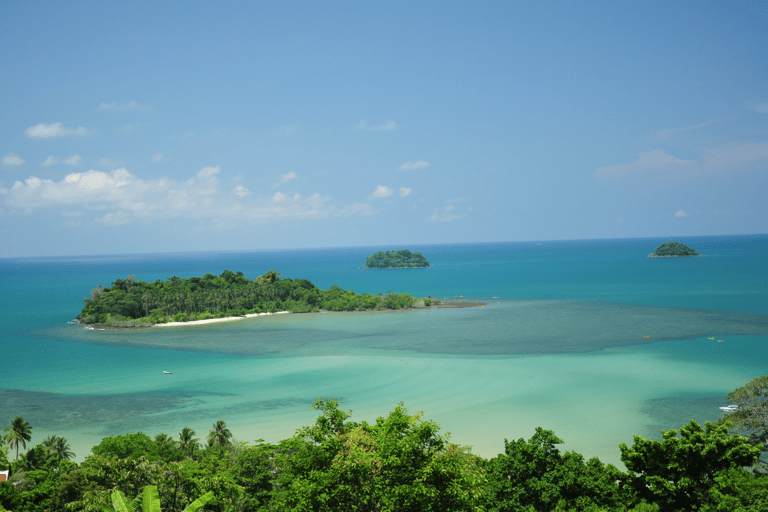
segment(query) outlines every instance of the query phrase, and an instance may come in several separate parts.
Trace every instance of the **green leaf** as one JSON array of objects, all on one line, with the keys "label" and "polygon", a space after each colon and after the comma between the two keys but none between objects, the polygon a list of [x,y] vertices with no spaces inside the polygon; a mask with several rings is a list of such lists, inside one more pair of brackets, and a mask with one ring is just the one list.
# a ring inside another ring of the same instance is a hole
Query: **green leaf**
[{"label": "green leaf", "polygon": [[160,512],[161,510],[160,499],[158,490],[156,486],[146,486],[143,490],[143,495],[142,512]]},{"label": "green leaf", "polygon": [[215,497],[212,491],[209,492],[202,496],[197,499],[188,505],[182,512],[195,512],[204,506]]},{"label": "green leaf", "polygon": [[128,499],[123,492],[117,490],[112,493],[113,508],[115,512],[134,512],[134,510],[130,503]]}]

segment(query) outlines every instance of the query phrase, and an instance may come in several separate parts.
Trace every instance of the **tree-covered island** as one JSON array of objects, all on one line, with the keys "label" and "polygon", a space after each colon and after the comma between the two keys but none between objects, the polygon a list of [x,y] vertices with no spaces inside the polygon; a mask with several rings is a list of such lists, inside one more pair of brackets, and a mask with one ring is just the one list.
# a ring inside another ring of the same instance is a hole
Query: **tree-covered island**
[{"label": "tree-covered island", "polygon": [[418,299],[408,294],[360,294],[334,286],[327,290],[321,290],[306,279],[281,279],[279,273],[272,270],[254,280],[247,279],[242,273],[226,270],[218,277],[211,274],[185,279],[176,276],[150,283],[135,279],[133,275],[115,281],[111,286],[93,289],[77,319],[81,324],[100,324],[112,327],[138,327],[173,321],[188,321],[241,316],[248,314],[287,311],[291,312],[396,310],[405,308],[434,305],[440,302],[430,298]]},{"label": "tree-covered island", "polygon": [[693,249],[677,242],[672,241],[663,244],[658,247],[654,253],[649,254],[649,257],[668,257],[691,256],[699,256],[700,254]]},{"label": "tree-covered island", "polygon": [[412,252],[406,249],[394,251],[380,251],[366,258],[366,264],[365,268],[369,269],[378,268],[418,268],[429,267],[430,265],[426,258],[420,252]]}]

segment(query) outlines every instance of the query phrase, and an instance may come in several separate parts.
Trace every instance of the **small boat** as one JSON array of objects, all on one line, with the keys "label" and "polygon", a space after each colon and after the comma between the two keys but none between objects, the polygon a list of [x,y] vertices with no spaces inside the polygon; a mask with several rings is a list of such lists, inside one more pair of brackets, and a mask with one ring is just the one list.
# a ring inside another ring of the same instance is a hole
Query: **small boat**
[{"label": "small boat", "polygon": [[164,374],[172,374],[172,372],[170,371],[163,371]]},{"label": "small boat", "polygon": [[711,340],[715,340],[715,337],[710,337],[707,339]]},{"label": "small boat", "polygon": [[739,406],[735,404],[734,404],[726,406],[720,407],[719,408],[719,409],[727,413],[734,412],[738,410]]}]

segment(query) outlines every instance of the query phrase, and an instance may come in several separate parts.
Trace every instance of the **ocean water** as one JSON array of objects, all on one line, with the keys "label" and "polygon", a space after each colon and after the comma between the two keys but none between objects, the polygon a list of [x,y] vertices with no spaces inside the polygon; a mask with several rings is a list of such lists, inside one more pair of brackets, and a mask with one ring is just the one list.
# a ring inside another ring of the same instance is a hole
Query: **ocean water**
[{"label": "ocean water", "polygon": [[[453,440],[488,458],[502,451],[504,439],[530,438],[537,426],[550,429],[565,441],[563,448],[620,465],[618,445],[637,435],[659,438],[661,429],[676,428],[692,419],[715,421],[729,391],[768,371],[768,235],[677,238],[706,256],[695,258],[646,258],[664,239],[638,239],[412,246],[434,265],[428,269],[362,270],[366,256],[386,246],[310,250],[0,259],[0,421],[5,424],[19,414],[33,425],[33,445],[49,434],[64,435],[80,460],[105,436],[141,431],[151,435],[164,432],[175,437],[188,425],[203,439],[215,420],[224,419],[238,440],[277,442],[316,418],[310,406],[319,397],[338,398],[358,422],[387,414],[398,402],[438,422]],[[226,323],[135,331],[90,331],[71,323],[92,288],[132,274],[144,281],[224,272],[242,270],[251,280],[272,269],[290,278],[307,278],[323,289],[335,285],[361,293],[407,292],[413,295],[484,302],[483,308],[441,309],[385,313],[324,313],[268,316]]]}]

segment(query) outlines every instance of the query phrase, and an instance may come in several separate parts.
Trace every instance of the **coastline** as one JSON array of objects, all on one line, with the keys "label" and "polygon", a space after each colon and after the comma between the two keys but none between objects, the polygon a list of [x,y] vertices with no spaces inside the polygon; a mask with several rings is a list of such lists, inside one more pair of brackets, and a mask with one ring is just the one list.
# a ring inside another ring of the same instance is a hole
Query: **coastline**
[{"label": "coastline", "polygon": [[[289,311],[279,311],[275,312],[250,313],[243,316],[236,316],[177,322],[172,322],[153,324],[142,326],[98,328],[98,330],[125,330],[142,329],[160,327],[176,327],[200,325],[241,320],[251,318],[292,313]],[[470,302],[457,301],[453,302],[441,302],[437,305],[406,308],[409,309],[432,309],[455,308],[463,308],[484,307],[487,303],[479,302]],[[401,310],[383,310],[383,312],[393,312]],[[93,329],[93,326],[86,326],[86,329],[90,328]]]},{"label": "coastline", "polygon": [[247,314],[243,316],[237,316],[199,320],[195,320],[183,322],[171,322],[156,324],[152,327],[171,327],[195,325],[199,325],[213,323],[233,321],[262,316],[267,316],[281,314],[287,314],[291,312],[287,311],[279,311],[274,313],[268,312]]},{"label": "coastline", "polygon": [[692,257],[703,256],[702,254],[690,255],[676,255],[678,254],[670,255],[661,255],[654,253],[652,253],[647,256],[650,258],[667,258],[688,257]]}]

